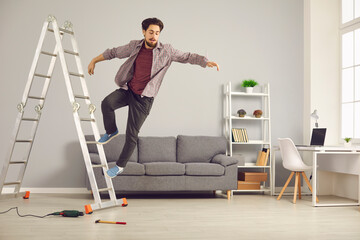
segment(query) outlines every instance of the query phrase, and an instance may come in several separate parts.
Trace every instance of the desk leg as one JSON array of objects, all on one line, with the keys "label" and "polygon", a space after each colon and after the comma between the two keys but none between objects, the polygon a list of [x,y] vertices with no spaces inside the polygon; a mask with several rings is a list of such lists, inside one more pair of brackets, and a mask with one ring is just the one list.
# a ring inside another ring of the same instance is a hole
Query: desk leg
[{"label": "desk leg", "polygon": [[316,201],[317,189],[316,184],[317,186],[317,153],[315,152],[313,152],[313,163],[312,184],[312,206],[316,206]]}]

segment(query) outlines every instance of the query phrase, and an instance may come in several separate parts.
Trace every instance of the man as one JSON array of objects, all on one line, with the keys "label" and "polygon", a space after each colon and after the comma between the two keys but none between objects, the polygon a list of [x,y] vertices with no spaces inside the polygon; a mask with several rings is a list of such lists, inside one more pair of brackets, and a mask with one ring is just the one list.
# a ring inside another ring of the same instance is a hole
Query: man
[{"label": "man", "polygon": [[114,111],[120,107],[129,106],[125,143],[119,158],[116,163],[115,167],[109,169],[106,173],[108,177],[112,178],[122,173],[137,143],[139,130],[150,112],[154,98],[157,94],[165,74],[173,61],[183,63],[187,63],[199,65],[203,67],[216,67],[219,72],[218,64],[208,61],[206,57],[195,54],[185,53],[175,49],[169,44],[163,44],[157,41],[164,26],[161,20],[154,18],[147,18],[142,23],[142,32],[145,39],[131,41],[129,44],[115,48],[109,49],[93,59],[88,66],[88,73],[93,76],[95,65],[98,62],[115,58],[128,58],[125,63],[121,66],[116,75],[115,81],[120,88],[114,91],[103,100],[101,106],[103,115],[103,119],[106,132],[97,143],[104,145],[119,134],[116,124]]}]

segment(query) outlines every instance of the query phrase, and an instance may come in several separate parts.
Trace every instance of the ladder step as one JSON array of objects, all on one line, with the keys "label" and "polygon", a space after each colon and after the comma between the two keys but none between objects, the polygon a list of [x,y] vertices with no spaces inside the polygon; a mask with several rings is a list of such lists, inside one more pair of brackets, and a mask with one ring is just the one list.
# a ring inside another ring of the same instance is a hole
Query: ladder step
[{"label": "ladder step", "polygon": [[17,140],[14,142],[25,143],[31,143],[34,141],[30,139],[31,140]]},{"label": "ladder step", "polygon": [[[50,28],[46,29],[50,32],[54,32],[54,30]],[[62,35],[65,33],[61,32],[59,33]]]},{"label": "ladder step", "polygon": [[86,141],[87,144],[98,144],[98,142],[96,141]]},{"label": "ladder step", "polygon": [[112,188],[102,188],[104,189],[99,189],[99,192],[110,191],[112,191]]},{"label": "ladder step", "polygon": [[63,28],[59,28],[59,31],[62,32],[67,33],[72,35],[75,33],[73,31],[69,31],[69,30]]},{"label": "ladder step", "polygon": [[84,75],[82,74],[77,73],[69,72],[69,75],[80,77],[84,77]]},{"label": "ladder step", "polygon": [[7,185],[18,185],[22,182],[18,181],[14,181],[16,182],[8,182],[3,184],[4,186]]},{"label": "ladder step", "polygon": [[70,54],[77,56],[79,56],[79,53],[73,52],[75,51],[65,50],[64,48],[64,52]]},{"label": "ladder step", "polygon": [[95,119],[89,118],[80,118],[80,121],[84,121],[95,122]]},{"label": "ladder step", "polygon": [[[69,34],[73,35],[74,33],[74,32],[61,28],[59,28],[60,34],[68,33]],[[50,28],[46,29],[51,32],[54,32],[54,30]]]},{"label": "ladder step", "polygon": [[40,121],[38,119],[32,118],[22,118],[23,121]]},{"label": "ladder step", "polygon": [[47,55],[55,57],[57,57],[57,55],[55,54],[44,51],[41,51],[41,54]]},{"label": "ladder step", "polygon": [[105,167],[105,165],[98,164],[96,165],[92,165],[93,168],[96,168]]},{"label": "ladder step", "polygon": [[51,76],[43,75],[44,74],[39,74],[35,73],[34,76],[46,78],[51,78]]},{"label": "ladder step", "polygon": [[26,161],[13,161],[9,162],[9,164],[25,164],[28,162]]},{"label": "ladder step", "polygon": [[45,98],[43,97],[32,96],[28,96],[28,98],[33,99],[41,100],[45,100]]},{"label": "ladder step", "polygon": [[84,99],[90,99],[90,97],[88,96],[78,95],[74,95],[75,98]]}]

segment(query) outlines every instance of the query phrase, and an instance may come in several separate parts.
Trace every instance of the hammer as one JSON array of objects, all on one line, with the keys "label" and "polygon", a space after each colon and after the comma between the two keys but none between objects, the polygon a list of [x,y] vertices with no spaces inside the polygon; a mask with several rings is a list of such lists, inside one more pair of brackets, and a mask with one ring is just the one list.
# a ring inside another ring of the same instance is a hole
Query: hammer
[{"label": "hammer", "polygon": [[121,222],[107,221],[103,221],[99,219],[100,220],[96,220],[95,223],[100,223],[115,224],[121,224],[125,225],[127,223],[125,222]]}]

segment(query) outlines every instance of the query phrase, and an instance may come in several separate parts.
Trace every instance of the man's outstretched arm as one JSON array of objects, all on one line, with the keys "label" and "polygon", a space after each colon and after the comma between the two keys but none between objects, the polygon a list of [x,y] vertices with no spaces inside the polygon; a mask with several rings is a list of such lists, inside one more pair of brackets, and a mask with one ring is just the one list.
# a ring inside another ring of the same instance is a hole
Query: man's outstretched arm
[{"label": "man's outstretched arm", "polygon": [[217,67],[217,71],[219,71],[220,70],[219,65],[215,62],[207,61],[209,60],[205,57],[194,53],[184,52],[181,51],[173,48],[170,44],[169,46],[172,57],[172,61],[174,61],[182,63],[187,63],[199,65],[203,67]]},{"label": "man's outstretched arm", "polygon": [[92,60],[88,66],[88,71],[89,75],[93,75],[94,73],[95,64],[98,62],[104,61],[105,59],[103,55],[104,54],[100,54],[100,55],[92,59]]},{"label": "man's outstretched arm", "polygon": [[105,50],[103,53],[93,59],[90,63],[88,67],[88,73],[93,76],[94,72],[95,64],[98,62],[106,60],[110,60],[114,58],[120,58],[120,59],[124,58],[129,57],[131,53],[135,48],[141,41],[142,40],[134,40],[129,43],[123,46],[121,46]]}]

